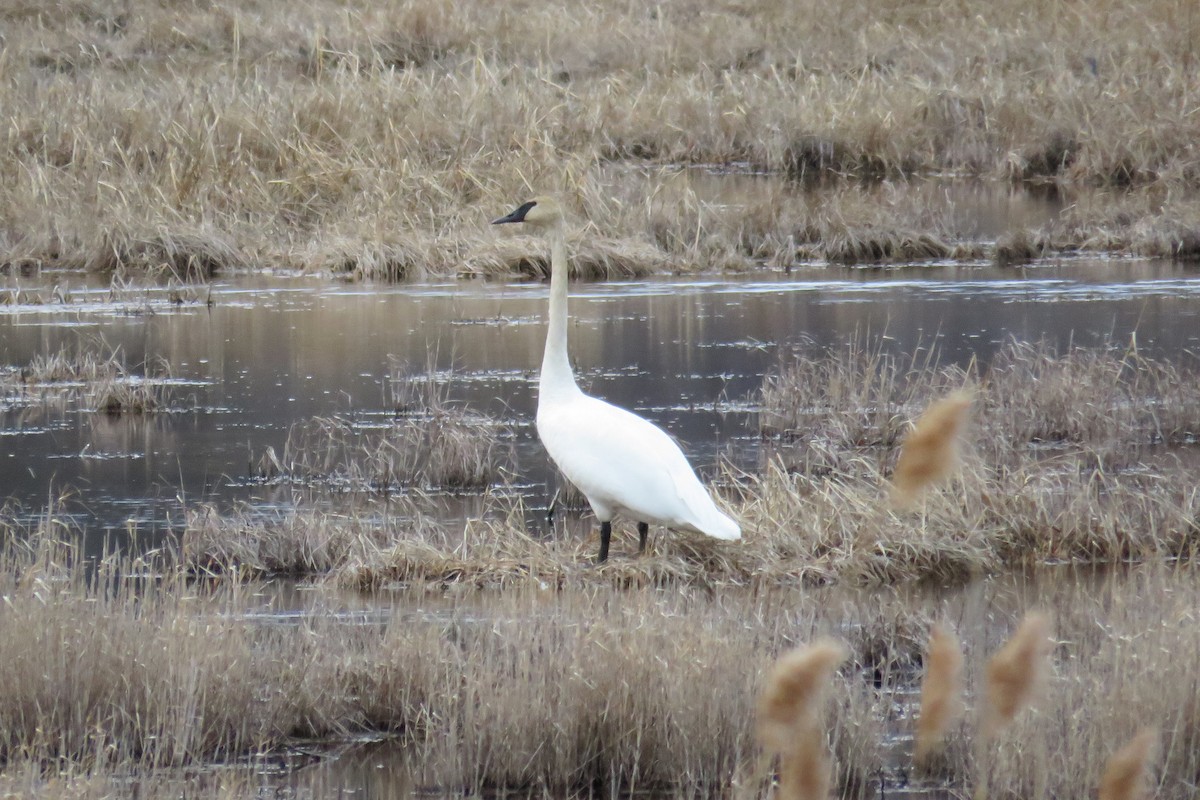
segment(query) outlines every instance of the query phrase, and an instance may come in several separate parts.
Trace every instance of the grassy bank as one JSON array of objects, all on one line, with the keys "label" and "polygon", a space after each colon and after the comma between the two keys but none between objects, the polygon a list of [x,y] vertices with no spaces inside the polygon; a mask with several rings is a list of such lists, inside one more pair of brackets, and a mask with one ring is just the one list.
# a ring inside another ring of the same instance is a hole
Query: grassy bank
[{"label": "grassy bank", "polygon": [[[869,796],[906,765],[906,745],[898,752],[881,746],[888,729],[903,736],[929,620],[950,619],[966,644],[968,700],[977,709],[982,665],[1028,606],[1054,612],[1058,632],[1052,681],[1027,714],[980,757],[972,756],[976,717],[968,715],[934,785],[969,787],[985,776],[996,796],[1058,797],[1096,785],[1104,759],[1140,725],[1154,724],[1163,731],[1159,797],[1184,798],[1200,752],[1195,678],[1179,665],[1200,656],[1200,638],[1187,620],[1200,596],[1193,572],[1147,567],[1107,578],[1064,572],[1045,581],[985,583],[965,594],[863,593],[833,589],[740,591],[614,589],[598,584],[552,592],[530,581],[508,592],[395,593],[379,599],[393,610],[375,618],[342,613],[336,592],[310,593],[312,613],[271,618],[271,593],[251,583],[188,580],[169,552],[139,559],[112,556],[89,573],[71,540],[70,526],[51,508],[32,529],[6,516],[0,582],[5,601],[0,627],[8,676],[0,693],[4,790],[27,796],[84,796],[129,783],[168,792],[179,770],[284,748],[300,738],[336,739],[356,732],[383,732],[407,742],[418,785],[471,793],[508,789],[551,795],[645,790],[713,796],[764,792],[753,736],[753,703],[766,671],[778,653],[822,634],[846,642],[851,658],[835,678],[827,720],[841,796]],[[258,787],[223,781],[226,796],[253,796]]]},{"label": "grassy bank", "polygon": [[[534,189],[558,190],[615,245],[599,254],[640,253],[638,269],[726,268],[763,251],[786,257],[789,244],[811,240],[834,260],[895,260],[940,252],[938,232],[909,228],[906,211],[881,206],[813,228],[785,206],[779,213],[667,204],[619,177],[621,164],[735,164],[804,181],[843,177],[893,180],[936,173],[1067,184],[1152,187],[1154,197],[1138,224],[1159,230],[1164,254],[1196,253],[1185,188],[1196,183],[1199,13],[1187,1],[1161,0],[1132,9],[1114,1],[1051,7],[1025,0],[928,7],[902,3],[850,5],[831,15],[818,6],[664,3],[650,7],[611,2],[567,14],[556,8],[453,0],[431,3],[395,1],[360,10],[325,0],[287,6],[265,0],[229,7],[200,3],[168,10],[154,3],[71,0],[50,13],[39,4],[18,2],[0,12],[6,31],[0,97],[7,121],[0,135],[0,263],[20,267],[55,265],[204,277],[218,270],[278,266],[389,279],[456,272],[473,252],[478,264],[521,263],[498,251],[484,224]],[[1069,244],[1103,242],[1102,219],[1092,218]],[[694,237],[694,222],[748,216]]]}]

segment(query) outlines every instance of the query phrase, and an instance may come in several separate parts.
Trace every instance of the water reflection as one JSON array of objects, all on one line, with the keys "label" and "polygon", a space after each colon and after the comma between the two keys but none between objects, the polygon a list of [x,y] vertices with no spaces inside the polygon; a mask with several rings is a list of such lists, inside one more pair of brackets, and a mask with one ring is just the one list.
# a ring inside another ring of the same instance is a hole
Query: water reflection
[{"label": "water reflection", "polygon": [[[171,306],[171,313],[122,316],[100,301],[107,287],[73,288],[79,307],[0,307],[0,361],[14,365],[83,340],[119,349],[129,365],[165,358],[174,377],[191,383],[168,387],[168,412],[142,417],[95,414],[52,399],[0,403],[0,483],[18,501],[38,509],[50,493],[70,487],[98,529],[160,531],[179,523],[183,506],[192,501],[288,503],[288,496],[241,480],[268,445],[281,452],[292,424],[332,413],[379,420],[390,415],[388,377],[394,361],[416,374],[432,366],[454,401],[509,421],[517,436],[518,475],[535,505],[547,502],[548,463],[533,438],[534,383],[543,341],[544,284],[439,283],[396,286],[332,286],[324,280],[252,278],[223,282],[212,290],[213,305]],[[909,270],[811,270],[720,279],[670,279],[575,286],[570,329],[572,355],[583,384],[593,393],[650,417],[676,434],[704,471],[723,453],[752,464],[758,448],[752,413],[761,378],[791,349],[813,350],[860,337],[883,337],[885,347],[902,352],[935,345],[946,360],[986,359],[1009,337],[1091,346],[1135,341],[1143,354],[1190,361],[1200,345],[1200,278],[1196,270],[1165,263],[1109,259],[1064,261],[1018,271],[951,265]]]}]

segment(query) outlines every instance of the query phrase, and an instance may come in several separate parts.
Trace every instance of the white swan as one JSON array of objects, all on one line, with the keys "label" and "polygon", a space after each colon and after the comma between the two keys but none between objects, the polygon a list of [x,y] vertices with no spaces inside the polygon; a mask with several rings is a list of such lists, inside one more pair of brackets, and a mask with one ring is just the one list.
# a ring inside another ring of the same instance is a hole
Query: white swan
[{"label": "white swan", "polygon": [[548,331],[540,376],[536,424],[539,438],[561,472],[582,491],[602,526],[598,562],[607,560],[611,536],[611,520],[618,514],[638,521],[639,552],[644,551],[649,523],[702,533],[723,540],[738,540],[741,535],[738,523],[720,511],[695,474],[676,442],[665,431],[631,412],[585,394],[577,386],[568,360],[567,339],[568,270],[563,214],[554,198],[540,197],[523,204],[492,224],[523,223],[545,234],[551,243],[551,272]]}]

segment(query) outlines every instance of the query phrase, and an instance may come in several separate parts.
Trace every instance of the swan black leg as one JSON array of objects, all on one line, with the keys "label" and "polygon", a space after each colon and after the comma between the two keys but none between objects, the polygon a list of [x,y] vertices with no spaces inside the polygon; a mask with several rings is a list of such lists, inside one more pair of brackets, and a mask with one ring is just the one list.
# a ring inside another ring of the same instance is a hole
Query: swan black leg
[{"label": "swan black leg", "polygon": [[649,528],[648,523],[643,522],[639,522],[637,526],[639,537],[639,555],[644,552],[647,541],[648,532]]},{"label": "swan black leg", "polygon": [[607,561],[611,537],[611,521],[602,521],[600,531],[600,548],[597,562],[602,563]]}]

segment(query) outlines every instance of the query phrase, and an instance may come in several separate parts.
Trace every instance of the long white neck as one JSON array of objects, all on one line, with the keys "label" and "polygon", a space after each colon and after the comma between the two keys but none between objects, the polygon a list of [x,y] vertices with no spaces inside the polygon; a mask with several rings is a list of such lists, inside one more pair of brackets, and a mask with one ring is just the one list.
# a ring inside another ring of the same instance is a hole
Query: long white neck
[{"label": "long white neck", "polygon": [[569,361],[567,342],[568,297],[569,267],[567,262],[565,234],[561,224],[553,227],[548,234],[551,247],[551,277],[547,335],[539,383],[539,402],[550,400],[579,393]]}]

